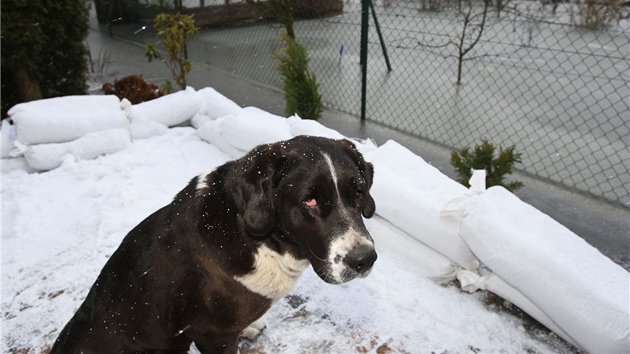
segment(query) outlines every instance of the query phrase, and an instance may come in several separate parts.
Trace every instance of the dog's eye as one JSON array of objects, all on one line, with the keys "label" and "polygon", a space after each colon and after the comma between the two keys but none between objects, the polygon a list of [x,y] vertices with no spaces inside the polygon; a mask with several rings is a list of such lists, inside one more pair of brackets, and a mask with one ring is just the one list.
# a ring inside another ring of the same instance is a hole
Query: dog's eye
[{"label": "dog's eye", "polygon": [[310,207],[314,207],[318,205],[317,200],[315,199],[309,199],[304,202],[306,206]]}]

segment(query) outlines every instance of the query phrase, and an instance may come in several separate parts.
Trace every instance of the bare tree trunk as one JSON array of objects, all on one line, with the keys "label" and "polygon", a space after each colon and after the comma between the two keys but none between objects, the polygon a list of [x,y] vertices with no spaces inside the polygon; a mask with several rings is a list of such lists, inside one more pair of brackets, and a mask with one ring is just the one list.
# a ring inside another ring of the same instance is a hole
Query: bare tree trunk
[{"label": "bare tree trunk", "polygon": [[41,99],[42,97],[40,88],[39,83],[37,80],[32,79],[25,67],[20,68],[13,71],[14,79],[18,89],[18,93],[21,99],[25,102]]},{"label": "bare tree trunk", "polygon": [[274,16],[278,19],[278,21],[284,25],[288,35],[291,39],[295,39],[294,25],[293,12],[293,0],[269,0],[265,1],[259,0],[246,0],[247,3],[252,5],[257,6],[265,11],[268,11]]},{"label": "bare tree trunk", "polygon": [[485,27],[487,15],[491,0],[484,0],[484,2],[481,22],[478,27],[476,38],[467,46],[466,45],[465,40],[469,34],[471,23],[479,14],[474,14],[474,4],[469,0],[468,3],[468,11],[464,14],[462,31],[459,39],[459,43],[457,43],[458,49],[458,62],[457,85],[461,84],[462,71],[464,58],[475,46],[479,41],[483,33]]}]

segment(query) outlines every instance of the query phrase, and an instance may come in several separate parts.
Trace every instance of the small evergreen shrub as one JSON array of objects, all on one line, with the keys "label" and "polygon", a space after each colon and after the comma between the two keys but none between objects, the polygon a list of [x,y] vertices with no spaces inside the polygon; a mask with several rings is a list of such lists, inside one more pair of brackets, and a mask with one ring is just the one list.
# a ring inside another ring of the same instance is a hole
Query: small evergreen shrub
[{"label": "small evergreen shrub", "polygon": [[88,3],[84,0],[47,1],[43,0],[12,0],[1,2],[1,67],[2,85],[1,95],[2,117],[5,117],[9,108],[16,104],[43,98],[87,94],[87,68],[86,61],[87,49],[83,43],[89,32],[89,20]]},{"label": "small evergreen shrub", "polygon": [[309,59],[306,49],[286,34],[283,39],[287,45],[283,50],[281,54],[274,57],[281,62],[276,69],[281,73],[284,85],[283,88],[286,101],[286,108],[285,113],[290,116],[297,113],[301,118],[316,120],[320,118],[323,110],[323,106],[319,92],[318,94],[319,85],[317,82],[315,74],[309,71],[308,66]]},{"label": "small evergreen shrub", "polygon": [[[169,60],[164,60],[153,44],[147,44],[145,55],[150,63],[155,58],[162,60],[168,67],[171,72],[176,85],[183,90],[186,89],[186,77],[192,66],[192,62],[186,58],[185,52],[187,44],[197,33],[198,29],[195,25],[192,15],[183,15],[179,13],[173,14],[161,13],[156,16],[153,27],[158,30],[159,43],[163,45]],[[172,83],[167,79],[165,84],[161,89],[169,94],[172,90]]]},{"label": "small evergreen shrub", "polygon": [[511,174],[515,163],[521,163],[521,154],[515,152],[515,145],[511,146],[506,149],[499,146],[499,154],[495,156],[496,147],[485,138],[480,145],[476,145],[472,151],[467,147],[457,151],[452,151],[451,156],[451,164],[455,169],[459,177],[458,182],[469,188],[470,186],[468,182],[472,175],[472,170],[486,170],[487,175],[486,182],[487,187],[498,185],[504,187],[512,192],[524,186],[523,182],[517,181],[505,184],[504,179],[506,175]]}]

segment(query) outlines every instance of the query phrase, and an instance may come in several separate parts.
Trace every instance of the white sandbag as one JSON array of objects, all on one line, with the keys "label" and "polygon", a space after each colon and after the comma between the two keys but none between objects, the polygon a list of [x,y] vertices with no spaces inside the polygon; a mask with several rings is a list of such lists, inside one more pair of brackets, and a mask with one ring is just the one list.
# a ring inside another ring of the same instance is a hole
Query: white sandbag
[{"label": "white sandbag", "polygon": [[140,139],[144,139],[163,134],[169,129],[166,125],[157,122],[149,121],[135,121],[130,124],[131,137],[135,140]]},{"label": "white sandbag", "polygon": [[454,278],[455,266],[450,260],[419,241],[379,216],[374,216],[373,218],[365,220],[365,224],[373,238],[379,252],[387,252],[395,257],[397,260],[406,262],[414,267],[413,271],[425,277],[440,283],[448,282]]},{"label": "white sandbag", "polygon": [[213,88],[208,87],[200,90],[197,92],[201,95],[204,105],[200,112],[211,120],[213,120],[232,114],[239,114],[243,108],[231,100],[222,95]]},{"label": "white sandbag", "polygon": [[130,142],[130,132],[126,129],[111,129],[104,131],[89,133],[80,138],[70,142],[64,143],[41,144],[29,146],[22,146],[28,164],[33,168],[39,170],[50,170],[59,167],[65,159],[70,157],[76,160],[87,160],[95,158],[99,156],[113,153],[121,150],[127,147]]},{"label": "white sandbag", "polygon": [[471,202],[461,222],[460,234],[477,257],[493,272],[521,293],[559,327],[567,340],[592,353],[610,353],[627,352],[630,347],[630,317],[629,304],[630,274],[569,230],[545,214],[525,203],[502,187],[492,187],[482,194],[471,198]]},{"label": "white sandbag", "polygon": [[222,134],[225,123],[225,118],[219,118],[219,119],[206,122],[194,133],[205,141],[213,145],[231,158],[234,159],[244,156],[246,152],[238,149],[227,142]]},{"label": "white sandbag", "polygon": [[573,341],[570,336],[565,333],[562,329],[555,324],[553,320],[519,291],[513,287],[494,273],[490,273],[485,277],[483,286],[481,288],[489,291],[508,301],[516,306],[532,317],[559,336],[563,338],[573,345],[579,347],[578,343]]},{"label": "white sandbag", "polygon": [[74,140],[88,133],[119,128],[128,129],[129,122],[126,115],[121,108],[121,102],[116,96],[112,95],[97,96],[87,95],[85,96],[69,96],[38,100],[19,104],[11,108],[8,113],[16,127],[16,140],[23,144],[62,143]]},{"label": "white sandbag", "polygon": [[479,265],[477,260],[463,240],[458,236],[459,219],[439,216],[443,206],[454,198],[466,195],[468,190],[462,185],[450,179],[418,156],[396,142],[390,140],[376,150],[366,153],[365,158],[374,164],[375,172],[374,184],[371,191],[377,204],[376,213],[399,228],[453,261],[464,269],[475,270]]},{"label": "white sandbag", "polygon": [[191,126],[195,128],[196,129],[198,129],[206,123],[215,119],[210,118],[200,111],[193,116],[190,121]]},{"label": "white sandbag", "polygon": [[341,134],[335,130],[329,128],[316,121],[312,120],[305,120],[295,115],[288,118],[288,124],[291,126],[290,131],[293,136],[305,135],[323,137],[333,139],[344,139],[345,137]]},{"label": "white sandbag", "polygon": [[228,143],[240,150],[245,151],[249,151],[257,146],[261,144],[273,143],[279,141],[291,139],[293,137],[286,119],[252,107],[247,107],[241,113],[225,117],[225,125],[223,129],[223,136]]},{"label": "white sandbag", "polygon": [[180,91],[160,97],[159,98],[137,104],[130,107],[130,118],[132,122],[141,121],[154,121],[172,127],[183,123],[191,119],[204,105],[202,96],[191,87],[187,87],[186,90]]}]

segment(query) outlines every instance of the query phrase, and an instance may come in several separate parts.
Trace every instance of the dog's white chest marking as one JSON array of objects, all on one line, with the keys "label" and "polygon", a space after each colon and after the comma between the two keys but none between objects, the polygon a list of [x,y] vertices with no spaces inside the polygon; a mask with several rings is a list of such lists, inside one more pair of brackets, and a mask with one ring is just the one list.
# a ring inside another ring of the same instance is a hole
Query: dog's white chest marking
[{"label": "dog's white chest marking", "polygon": [[206,182],[207,176],[214,172],[215,170],[216,169],[212,169],[205,172],[198,176],[197,184],[196,187],[197,191],[202,191],[208,188],[209,187]]},{"label": "dog's white chest marking", "polygon": [[251,291],[262,295],[275,301],[287,295],[293,288],[302,272],[310,265],[309,260],[299,260],[288,254],[280,254],[270,249],[263,244],[259,249],[255,257],[254,270],[243,276],[237,276],[234,278]]}]

